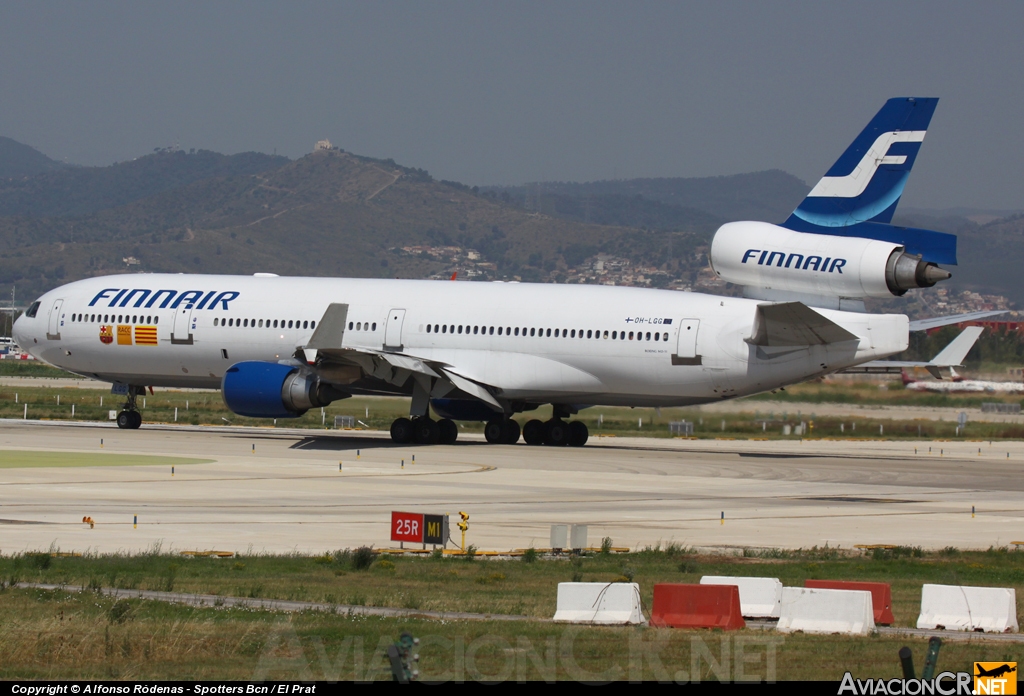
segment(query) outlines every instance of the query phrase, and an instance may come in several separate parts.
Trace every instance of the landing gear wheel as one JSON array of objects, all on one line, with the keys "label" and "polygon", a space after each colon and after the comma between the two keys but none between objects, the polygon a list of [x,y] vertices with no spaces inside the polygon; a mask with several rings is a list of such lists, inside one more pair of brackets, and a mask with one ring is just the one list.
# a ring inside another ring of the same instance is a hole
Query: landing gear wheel
[{"label": "landing gear wheel", "polygon": [[456,442],[458,435],[458,427],[451,419],[444,419],[437,422],[439,433],[439,443],[450,445]]},{"label": "landing gear wheel", "polygon": [[439,441],[440,433],[437,423],[428,417],[420,417],[412,420],[413,430],[413,436],[416,443],[426,445],[431,444],[435,444]]},{"label": "landing gear wheel", "polygon": [[504,442],[505,428],[506,421],[502,419],[495,419],[487,422],[484,429],[484,433],[486,441],[491,444],[500,444]]},{"label": "landing gear wheel", "polygon": [[589,440],[589,431],[586,425],[580,421],[573,421],[569,423],[569,446],[576,447],[582,447]]},{"label": "landing gear wheel", "polygon": [[528,445],[539,445],[544,444],[546,427],[544,422],[535,419],[527,422],[522,430],[523,438]]},{"label": "landing gear wheel", "polygon": [[413,422],[406,418],[398,418],[392,424],[390,430],[391,438],[395,444],[405,444],[410,442],[413,438]]},{"label": "landing gear wheel", "polygon": [[129,426],[130,429],[136,429],[140,428],[143,419],[141,414],[137,411],[131,411],[130,414],[131,418],[131,422]]},{"label": "landing gear wheel", "polygon": [[133,415],[136,412],[128,411],[122,411],[118,413],[116,420],[117,426],[121,429],[135,429]]},{"label": "landing gear wheel", "polygon": [[569,441],[569,429],[568,424],[559,419],[553,419],[545,423],[545,444],[552,446],[566,446]]},{"label": "landing gear wheel", "polygon": [[514,420],[510,419],[505,421],[505,425],[503,439],[503,444],[516,444],[518,441],[521,433],[519,424]]}]

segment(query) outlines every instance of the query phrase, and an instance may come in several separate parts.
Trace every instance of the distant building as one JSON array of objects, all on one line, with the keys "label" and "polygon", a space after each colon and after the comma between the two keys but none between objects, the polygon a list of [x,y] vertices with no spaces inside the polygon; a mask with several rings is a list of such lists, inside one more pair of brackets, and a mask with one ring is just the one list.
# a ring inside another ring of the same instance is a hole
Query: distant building
[{"label": "distant building", "polygon": [[314,152],[324,150],[332,150],[333,147],[330,141],[326,139],[317,141],[314,148]]}]

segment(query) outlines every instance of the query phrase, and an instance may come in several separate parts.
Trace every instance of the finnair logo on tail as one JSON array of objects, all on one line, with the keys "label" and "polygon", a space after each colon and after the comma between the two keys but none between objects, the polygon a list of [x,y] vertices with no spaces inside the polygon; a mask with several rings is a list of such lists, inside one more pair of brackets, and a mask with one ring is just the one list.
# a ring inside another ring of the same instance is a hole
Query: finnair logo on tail
[{"label": "finnair logo on tail", "polygon": [[863,194],[879,167],[886,164],[893,165],[903,164],[906,160],[906,155],[888,155],[890,145],[901,142],[922,142],[927,131],[891,131],[880,134],[851,173],[840,177],[823,177],[809,193],[807,197],[855,198]]}]

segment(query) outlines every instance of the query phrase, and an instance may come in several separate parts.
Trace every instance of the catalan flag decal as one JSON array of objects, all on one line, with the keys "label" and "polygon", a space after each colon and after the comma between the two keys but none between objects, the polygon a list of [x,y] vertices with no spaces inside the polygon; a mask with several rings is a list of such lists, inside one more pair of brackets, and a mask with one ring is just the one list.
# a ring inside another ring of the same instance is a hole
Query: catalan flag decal
[{"label": "catalan flag decal", "polygon": [[157,338],[157,326],[136,326],[134,336],[136,345],[149,345],[154,346],[158,345]]}]

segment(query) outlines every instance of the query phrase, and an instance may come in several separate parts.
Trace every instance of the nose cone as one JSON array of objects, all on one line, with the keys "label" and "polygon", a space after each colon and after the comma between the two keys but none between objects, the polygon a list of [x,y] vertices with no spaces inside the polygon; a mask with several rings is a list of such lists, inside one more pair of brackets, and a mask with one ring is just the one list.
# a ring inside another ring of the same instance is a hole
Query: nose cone
[{"label": "nose cone", "polygon": [[28,323],[32,320],[26,318],[23,313],[14,323],[12,327],[12,336],[15,342],[24,350],[26,349],[28,344],[31,343],[31,339],[27,334]]}]

